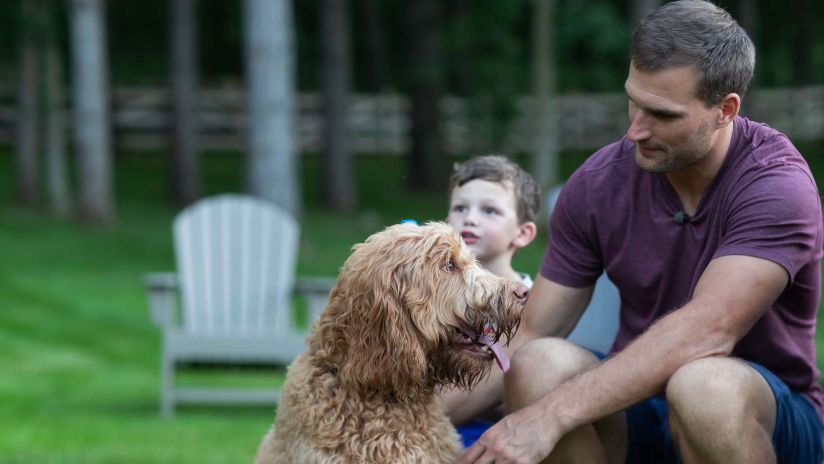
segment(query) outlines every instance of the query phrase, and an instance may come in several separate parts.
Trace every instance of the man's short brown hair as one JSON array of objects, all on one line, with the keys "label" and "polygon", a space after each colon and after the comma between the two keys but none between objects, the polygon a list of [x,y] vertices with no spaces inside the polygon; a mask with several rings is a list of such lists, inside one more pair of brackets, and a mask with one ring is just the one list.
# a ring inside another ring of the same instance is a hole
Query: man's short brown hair
[{"label": "man's short brown hair", "polygon": [[488,155],[473,158],[463,163],[455,163],[453,173],[450,179],[449,193],[455,188],[463,185],[470,181],[478,179],[493,182],[512,187],[516,204],[516,211],[519,223],[534,222],[537,216],[540,204],[540,189],[532,177],[515,163],[506,157],[497,155]]},{"label": "man's short brown hair", "polygon": [[707,1],[701,0],[680,0],[661,6],[642,20],[632,35],[630,59],[634,67],[641,71],[656,71],[683,66],[693,66],[698,73],[695,94],[708,107],[720,102],[725,95],[736,92],[742,98],[752,79],[755,63],[755,48],[744,29],[723,9]]}]

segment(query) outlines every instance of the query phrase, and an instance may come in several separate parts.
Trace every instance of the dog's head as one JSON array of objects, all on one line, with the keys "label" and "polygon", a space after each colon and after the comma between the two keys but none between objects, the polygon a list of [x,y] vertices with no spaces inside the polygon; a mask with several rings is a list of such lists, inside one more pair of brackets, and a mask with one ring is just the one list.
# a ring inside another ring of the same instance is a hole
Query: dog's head
[{"label": "dog's head", "polygon": [[342,269],[330,296],[329,305],[317,323],[310,338],[310,349],[320,366],[336,373],[339,381],[355,388],[371,390],[398,397],[407,397],[430,391],[437,385],[455,385],[468,389],[487,374],[495,358],[504,370],[509,363],[498,342],[503,338],[508,343],[519,323],[521,310],[526,298],[526,288],[522,285],[496,276],[481,268],[455,231],[443,223],[429,223],[422,226],[406,224],[392,226],[369,237],[364,243],[356,245]]}]

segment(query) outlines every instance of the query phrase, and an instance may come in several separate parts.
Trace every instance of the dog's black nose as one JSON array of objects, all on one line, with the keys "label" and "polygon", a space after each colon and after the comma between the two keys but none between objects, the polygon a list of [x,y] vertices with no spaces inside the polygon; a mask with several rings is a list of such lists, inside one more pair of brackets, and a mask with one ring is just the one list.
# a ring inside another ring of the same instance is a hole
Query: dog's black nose
[{"label": "dog's black nose", "polygon": [[516,298],[521,301],[525,301],[527,298],[529,291],[528,287],[524,285],[520,284],[513,289],[513,293],[514,293]]}]

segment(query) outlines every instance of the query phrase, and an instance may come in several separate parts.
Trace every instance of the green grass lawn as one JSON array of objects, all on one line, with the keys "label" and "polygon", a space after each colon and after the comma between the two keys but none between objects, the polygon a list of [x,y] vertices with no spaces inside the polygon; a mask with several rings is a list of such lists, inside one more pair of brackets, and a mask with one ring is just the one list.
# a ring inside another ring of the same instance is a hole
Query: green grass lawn
[{"label": "green grass lawn", "polygon": [[[0,463],[223,463],[250,462],[259,440],[273,420],[273,408],[183,408],[175,420],[165,421],[158,416],[159,366],[159,331],[150,323],[141,276],[146,272],[173,269],[170,223],[175,212],[165,204],[165,160],[156,154],[121,154],[116,160],[117,223],[107,228],[93,228],[12,207],[13,165],[7,150],[0,153],[0,352]],[[402,159],[360,158],[357,170],[361,208],[354,214],[334,214],[317,208],[319,173],[316,159],[308,158],[303,167],[305,208],[299,270],[301,275],[334,275],[353,245],[379,229],[407,217],[425,220],[445,217],[446,193],[428,194],[412,193],[406,190]],[[236,154],[209,154],[204,157],[204,185],[208,194],[240,190],[242,166]],[[516,269],[532,273],[537,270],[545,243],[544,234],[516,258]],[[232,373],[216,381],[246,376],[268,384],[280,381],[282,374],[257,370],[251,375]],[[582,153],[565,155],[563,173],[568,174],[583,158]],[[817,170],[824,179],[824,164]]]},{"label": "green grass lawn", "polygon": [[[159,366],[159,331],[150,323],[141,278],[145,272],[174,269],[170,226],[174,211],[165,204],[165,160],[156,154],[120,155],[116,160],[117,223],[107,228],[94,228],[12,207],[13,165],[7,150],[0,153],[0,354],[0,463],[223,463],[250,462],[259,440],[275,416],[272,408],[184,407],[174,421],[164,421],[158,416]],[[333,214],[311,206],[318,201],[318,164],[311,158],[304,165],[304,195],[306,202],[299,268],[302,275],[334,275],[348,255],[351,246],[381,228],[408,216],[422,220],[444,218],[446,194],[412,194],[404,189],[404,165],[397,159],[364,158],[358,165],[361,207],[355,214]],[[236,154],[208,154],[204,160],[204,185],[208,193],[240,191],[242,166]],[[226,382],[242,377],[244,382],[277,383],[283,374],[272,371],[221,374],[207,373],[212,382]],[[531,273],[537,268],[543,246],[539,243],[519,256],[518,266]]]}]

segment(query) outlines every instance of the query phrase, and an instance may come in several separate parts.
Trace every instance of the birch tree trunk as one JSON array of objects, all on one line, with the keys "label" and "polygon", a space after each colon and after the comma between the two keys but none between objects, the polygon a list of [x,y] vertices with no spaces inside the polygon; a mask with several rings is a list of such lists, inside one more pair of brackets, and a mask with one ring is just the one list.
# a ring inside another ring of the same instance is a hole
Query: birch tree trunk
[{"label": "birch tree trunk", "polygon": [[347,0],[324,0],[320,8],[321,16],[323,52],[322,71],[322,89],[324,105],[324,143],[323,154],[324,204],[336,211],[352,211],[355,206],[355,192],[352,163],[347,124],[350,83],[350,55]]},{"label": "birch tree trunk", "polygon": [[78,190],[78,212],[81,220],[91,223],[100,224],[113,221],[114,215],[110,122],[108,111],[108,87],[103,7],[103,0],[71,0],[71,28],[75,150],[77,162]]},{"label": "birch tree trunk", "polygon": [[44,38],[44,68],[45,134],[46,187],[48,200],[48,207],[51,212],[59,216],[67,216],[71,209],[66,148],[66,129],[64,109],[65,97],[62,64],[63,59],[57,39],[56,8],[56,2],[49,2],[47,25]]},{"label": "birch tree trunk", "polygon": [[552,111],[553,99],[556,84],[555,67],[555,31],[554,24],[555,0],[533,0],[535,10],[532,19],[533,61],[533,79],[534,105],[532,118],[534,151],[533,155],[532,170],[536,181],[544,192],[559,182],[559,152],[557,111]]},{"label": "birch tree trunk", "polygon": [[291,0],[244,0],[245,62],[249,119],[249,144],[246,167],[246,185],[249,192],[279,204],[294,215],[298,215],[300,202],[295,133],[295,61],[292,8]]},{"label": "birch tree trunk", "polygon": [[200,168],[197,138],[197,95],[198,81],[197,77],[196,10],[195,0],[173,0],[171,4],[171,61],[172,77],[171,82],[172,128],[170,189],[173,203],[179,207],[184,207],[200,197]]}]

